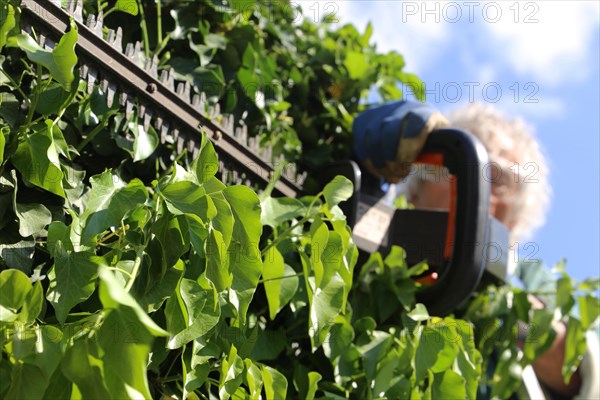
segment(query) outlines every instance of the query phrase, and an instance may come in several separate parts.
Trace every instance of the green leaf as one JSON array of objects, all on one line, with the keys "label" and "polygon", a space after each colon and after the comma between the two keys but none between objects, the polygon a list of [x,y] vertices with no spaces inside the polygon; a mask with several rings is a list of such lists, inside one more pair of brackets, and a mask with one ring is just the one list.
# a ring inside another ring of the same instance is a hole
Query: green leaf
[{"label": "green leaf", "polygon": [[268,399],[285,399],[287,395],[287,388],[288,384],[285,376],[275,369],[265,365],[262,365],[262,377],[263,379],[266,397]]},{"label": "green leaf", "polygon": [[[148,329],[148,324],[140,320],[139,315],[132,307],[118,307],[109,311],[98,332],[98,340],[100,347],[104,350],[102,359],[104,366],[104,380],[110,394],[110,398],[151,398],[148,382],[146,368],[153,338],[153,334]],[[144,313],[145,318],[151,321],[149,317]]]},{"label": "green leaf", "polygon": [[218,305],[217,293],[212,283],[202,275],[197,282],[192,280],[183,278],[178,288],[177,299],[171,297],[168,301],[174,308],[179,302],[179,307],[185,307],[178,312],[183,312],[183,325],[177,325],[173,319],[167,321],[169,330],[172,334],[168,341],[168,347],[171,349],[179,348],[189,342],[205,335],[218,323],[221,311]]},{"label": "green leaf", "polygon": [[233,277],[232,288],[235,293],[230,292],[230,300],[238,311],[238,317],[243,325],[246,320],[246,313],[255,291],[263,268],[259,247],[260,238],[262,233],[262,226],[260,222],[261,209],[258,197],[252,190],[244,186],[232,186],[225,189],[223,194],[230,205],[235,220],[233,230],[232,239],[229,252],[230,270]]},{"label": "green leaf", "polygon": [[269,308],[270,319],[274,319],[279,311],[293,298],[298,288],[299,280],[295,272],[292,268],[285,264],[282,256],[277,249],[273,247],[267,253],[264,258],[262,275],[263,277],[265,291]]},{"label": "green leaf", "polygon": [[104,367],[103,362],[99,355],[99,350],[96,342],[88,339],[76,341],[66,352],[61,364],[61,369],[64,375],[77,386],[83,398],[90,399],[104,399],[111,398],[104,381],[103,371]]},{"label": "green leaf", "polygon": [[579,311],[581,322],[582,329],[586,331],[594,325],[600,314],[600,300],[596,297],[589,294],[585,294],[587,295],[578,297]]},{"label": "green leaf", "polygon": [[129,131],[133,134],[134,138],[133,149],[133,161],[135,162],[144,160],[151,156],[154,152],[159,143],[159,139],[157,134],[153,127],[149,126],[146,130],[142,124],[131,122],[128,125]]},{"label": "green leaf", "polygon": [[218,158],[212,143],[208,138],[206,134],[203,134],[199,152],[192,164],[192,169],[199,183],[204,183],[210,180],[218,171],[219,166],[218,162]]},{"label": "green leaf", "polygon": [[406,315],[417,322],[424,321],[430,319],[429,313],[424,305],[420,303],[416,304],[413,310]]},{"label": "green leaf", "polygon": [[242,383],[243,373],[245,365],[242,359],[237,354],[237,349],[232,345],[228,357],[222,361],[220,378],[219,389],[219,398],[221,399],[228,400],[237,390]]},{"label": "green leaf", "polygon": [[569,317],[565,342],[565,353],[562,368],[562,373],[565,383],[569,382],[573,374],[579,366],[586,350],[586,342],[581,322],[577,318]]},{"label": "green leaf", "polygon": [[14,186],[13,197],[13,208],[19,221],[19,234],[23,237],[28,237],[41,231],[46,225],[50,224],[52,217],[51,212],[43,204],[37,203],[31,203],[25,204],[21,203],[17,203],[17,194],[18,188],[16,175],[14,169],[10,172],[13,177]]},{"label": "green leaf", "polygon": [[424,379],[427,375],[427,369],[435,373],[442,372],[450,368],[456,357],[459,350],[456,342],[457,332],[453,326],[449,326],[442,322],[433,325],[424,327],[421,334],[415,357],[416,378],[418,382]]},{"label": "green leaf", "polygon": [[59,113],[63,104],[69,97],[69,92],[65,90],[62,85],[56,82],[51,82],[40,94],[39,100],[36,106],[36,111],[41,114],[46,116]]},{"label": "green leaf", "polygon": [[138,179],[134,179],[126,185],[118,176],[112,174],[110,170],[103,173],[90,178],[92,188],[87,202],[85,211],[80,218],[83,225],[82,239],[85,242],[104,231],[110,227],[120,227],[123,219],[127,213],[145,202],[147,198],[146,186]]},{"label": "green leaf", "polygon": [[325,286],[316,290],[312,298],[312,301],[309,322],[309,332],[313,349],[317,348],[323,344],[336,318],[340,313],[344,295],[344,282],[340,276],[336,273]]},{"label": "green leaf", "polygon": [[36,281],[32,286],[32,288],[27,294],[21,311],[18,318],[21,322],[26,323],[33,323],[40,314],[44,306],[44,299],[43,290],[42,286],[41,281]]},{"label": "green leaf", "polygon": [[465,387],[465,379],[455,372],[451,370],[446,370],[441,373],[434,374],[434,379],[432,385],[432,399],[463,399],[467,398]]},{"label": "green leaf", "polygon": [[131,309],[145,329],[151,334],[155,336],[169,336],[168,332],[159,327],[139,305],[136,301],[119,283],[112,272],[104,268],[100,268],[98,274],[100,279],[99,292],[99,297],[105,309]]},{"label": "green leaf", "polygon": [[[2,165],[4,161],[4,157],[6,141],[5,134],[5,129],[0,129],[0,165]],[[0,103],[1,105],[1,101]]]},{"label": "green leaf", "polygon": [[78,39],[78,27],[74,20],[71,20],[70,29],[67,33],[62,36],[59,42],[52,51],[46,50],[39,46],[31,36],[24,34],[17,36],[17,43],[20,49],[24,51],[32,62],[43,66],[48,69],[53,78],[61,84],[66,91],[70,91],[72,83],[75,79],[73,72],[78,60],[74,49]]},{"label": "green leaf", "polygon": [[115,6],[118,11],[121,11],[129,14],[134,16],[138,15],[139,10],[137,1],[129,0],[117,0],[117,1]]},{"label": "green leaf", "polygon": [[308,400],[313,400],[316,392],[318,389],[318,382],[320,382],[322,378],[322,375],[317,372],[312,371],[308,373],[308,388],[305,399]]},{"label": "green leaf", "polygon": [[64,198],[65,194],[62,182],[64,176],[60,166],[59,156],[55,146],[53,137],[47,126],[45,124],[37,126],[39,127],[34,133],[26,135],[23,141],[20,142],[16,151],[11,160],[15,167],[22,175],[23,179],[34,185],[47,190]]},{"label": "green leaf", "polygon": [[348,178],[338,175],[331,182],[327,184],[323,190],[323,194],[326,202],[330,209],[331,209],[335,206],[341,202],[348,200],[354,193],[354,189],[352,183]]},{"label": "green leaf", "polygon": [[11,4],[3,3],[0,9],[0,51],[6,45],[9,34],[16,26],[15,9]]},{"label": "green leaf", "polygon": [[75,306],[88,298],[95,291],[95,283],[97,276],[99,267],[105,263],[104,259],[96,256],[90,252],[74,252],[63,249],[62,243],[58,241],[55,246],[55,260],[53,268],[48,275],[50,282],[47,294],[48,301],[52,304],[56,312],[56,318],[63,325],[70,310]]},{"label": "green leaf", "polygon": [[363,78],[370,68],[369,59],[367,55],[363,53],[355,52],[350,51],[346,53],[346,57],[343,65],[347,68],[349,75],[351,79],[359,79]]},{"label": "green leaf", "polygon": [[275,228],[285,222],[304,215],[306,212],[306,208],[302,202],[296,199],[290,198],[276,198],[268,197],[261,202],[261,223],[264,225],[268,225]]},{"label": "green leaf", "polygon": [[[24,303],[27,296],[32,287],[28,277],[22,272],[18,270],[11,269],[0,272],[0,307],[14,311],[18,311]],[[4,320],[4,311],[0,317],[0,320]]]}]

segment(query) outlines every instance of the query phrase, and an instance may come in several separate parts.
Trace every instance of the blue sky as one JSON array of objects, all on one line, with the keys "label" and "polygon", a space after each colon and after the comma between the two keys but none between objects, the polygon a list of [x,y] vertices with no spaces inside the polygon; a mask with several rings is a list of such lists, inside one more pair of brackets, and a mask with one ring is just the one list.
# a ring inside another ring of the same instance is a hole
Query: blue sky
[{"label": "blue sky", "polygon": [[427,100],[444,112],[470,101],[469,84],[475,101],[492,103],[507,114],[521,117],[534,127],[550,164],[550,182],[553,189],[552,201],[546,224],[529,240],[538,246],[536,257],[551,265],[563,258],[567,258],[567,271],[578,280],[600,275],[600,200],[599,196],[600,108],[600,6],[598,1],[541,1],[531,2],[401,1],[397,0],[379,1],[353,0],[330,2],[301,2],[306,18],[320,9],[321,15],[334,12],[341,23],[352,22],[363,32],[368,20],[374,24],[373,38],[380,51],[396,50],[405,56],[406,71],[416,73],[431,91]]}]

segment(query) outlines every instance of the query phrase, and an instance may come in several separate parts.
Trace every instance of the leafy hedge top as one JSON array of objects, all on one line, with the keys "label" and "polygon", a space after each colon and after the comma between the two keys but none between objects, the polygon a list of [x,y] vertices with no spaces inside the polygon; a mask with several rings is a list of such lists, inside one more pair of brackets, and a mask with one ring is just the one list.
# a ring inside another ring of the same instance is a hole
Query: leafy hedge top
[{"label": "leafy hedge top", "polygon": [[[116,106],[106,106],[106,94],[97,86],[90,95],[75,74],[77,30],[75,22],[52,51],[37,46],[35,34],[20,34],[19,2],[12,0],[0,4],[0,329],[2,352],[0,363],[0,396],[8,398],[308,398],[472,398],[490,385],[493,394],[504,398],[519,387],[519,372],[553,342],[552,322],[563,318],[568,324],[565,376],[572,374],[585,349],[582,333],[596,322],[600,307],[593,293],[599,281],[573,282],[562,270],[557,281],[537,280],[531,288],[537,295],[557,293],[545,310],[532,310],[525,289],[491,288],[454,317],[434,318],[413,297],[418,287],[411,278],[427,268],[424,263],[408,267],[403,250],[396,247],[385,260],[377,253],[356,267],[359,257],[339,205],[352,191],[349,182],[339,176],[316,195],[298,199],[271,197],[268,190],[258,195],[248,187],[224,185],[201,166],[217,159],[210,142],[204,137],[196,160],[158,143],[157,134]],[[295,12],[288,2],[244,2],[216,6],[212,1],[85,1],[87,12],[103,10],[110,26],[123,25],[125,41],[143,39],[145,55],[160,58],[160,68],[175,68],[179,79],[189,81],[243,121],[265,142],[273,142],[278,152],[311,168],[348,154],[352,118],[373,84],[385,99],[398,97],[397,81],[414,82],[416,77],[404,73],[402,57],[396,53],[380,54],[369,41],[371,27],[362,35],[350,24],[334,30],[326,23],[294,22]],[[517,349],[517,319],[532,326],[521,353]]]}]

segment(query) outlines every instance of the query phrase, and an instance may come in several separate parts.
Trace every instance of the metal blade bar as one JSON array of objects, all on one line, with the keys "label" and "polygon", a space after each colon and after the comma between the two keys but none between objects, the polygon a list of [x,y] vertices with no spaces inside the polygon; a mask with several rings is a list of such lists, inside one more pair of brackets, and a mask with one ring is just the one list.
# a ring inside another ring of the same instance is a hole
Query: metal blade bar
[{"label": "metal blade bar", "polygon": [[[126,54],[119,51],[120,43],[116,46],[105,41],[102,37],[101,20],[93,31],[83,24],[81,16],[75,18],[79,31],[79,39],[77,43],[77,53],[88,75],[91,71],[94,75],[87,80],[93,85],[96,75],[100,70],[105,75],[102,81],[110,98],[119,97],[117,87],[127,87],[127,91],[119,94],[127,97],[132,95],[142,100],[142,104],[150,104],[162,114],[159,125],[167,121],[177,142],[178,148],[183,148],[185,139],[179,132],[189,132],[200,137],[200,128],[205,131],[220,155],[226,155],[228,159],[234,163],[234,169],[248,177],[252,177],[251,181],[266,185],[272,177],[274,167],[258,155],[258,148],[249,148],[239,141],[245,135],[234,132],[232,118],[220,116],[218,109],[208,109],[209,117],[205,116],[190,103],[202,107],[203,99],[196,96],[190,101],[189,85],[179,84],[176,93],[149,72],[154,70],[156,76],[156,65],[150,65],[145,69],[135,64],[135,58],[139,56],[134,48],[127,49]],[[69,13],[62,9],[59,5],[47,0],[22,0],[23,15],[31,15],[35,20],[35,26],[43,27],[54,34],[61,35],[68,30],[70,23]],[[301,185],[305,175],[298,178],[293,182],[288,174],[281,176],[275,185],[275,191],[290,197],[297,197],[301,191]],[[209,118],[214,117],[224,122],[222,126]],[[195,147],[198,140],[191,139]]]}]

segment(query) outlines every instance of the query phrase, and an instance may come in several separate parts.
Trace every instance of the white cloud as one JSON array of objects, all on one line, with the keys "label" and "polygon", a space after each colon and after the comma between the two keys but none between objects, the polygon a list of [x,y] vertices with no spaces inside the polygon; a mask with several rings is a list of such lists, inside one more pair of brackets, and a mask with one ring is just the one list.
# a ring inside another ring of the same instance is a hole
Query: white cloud
[{"label": "white cloud", "polygon": [[483,25],[491,37],[490,47],[496,54],[497,61],[506,63],[518,74],[532,77],[541,83],[552,85],[567,83],[574,78],[580,80],[590,72],[591,57],[597,57],[599,51],[591,49],[594,38],[598,36],[598,28],[600,21],[600,6],[599,2],[583,1],[538,1],[536,2],[518,3],[520,7],[514,7],[515,3],[502,3],[503,17],[497,22],[487,22]]},{"label": "white cloud", "polygon": [[[326,1],[317,2],[305,0],[297,2],[303,6],[305,16],[312,18],[316,15],[334,14],[342,22],[352,22],[362,31],[370,20],[374,26],[373,40],[377,43],[379,51],[396,50],[405,56],[408,71],[419,73],[432,69],[444,56],[468,54],[471,61],[464,66],[473,74],[493,76],[499,70],[512,72],[525,79],[534,80],[540,84],[556,86],[585,78],[591,71],[592,57],[598,57],[598,49],[592,49],[593,40],[598,34],[600,19],[600,2],[584,0],[558,1],[415,1],[405,0],[379,1],[355,0],[330,2]],[[485,71],[481,71],[479,63],[486,63]]]}]

